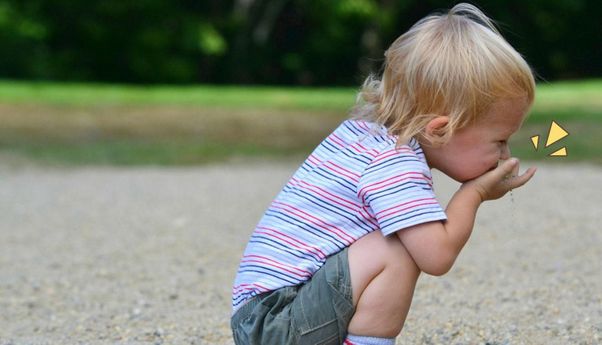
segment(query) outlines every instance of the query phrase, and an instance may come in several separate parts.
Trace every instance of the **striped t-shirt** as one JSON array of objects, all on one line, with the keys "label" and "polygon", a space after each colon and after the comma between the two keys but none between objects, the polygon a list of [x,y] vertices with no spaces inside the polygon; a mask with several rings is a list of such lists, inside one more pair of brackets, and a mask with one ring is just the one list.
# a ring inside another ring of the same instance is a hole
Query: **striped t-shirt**
[{"label": "striped t-shirt", "polygon": [[434,195],[432,187],[432,178],[422,150],[416,140],[412,139],[405,145],[396,147],[397,137],[388,134],[385,127],[358,120],[346,120],[319,145],[295,173],[272,203],[256,227],[244,252],[233,288],[233,310],[235,311],[253,296],[287,286],[294,286],[306,282],[323,265],[327,257],[337,253],[363,236],[378,229],[385,235],[389,235],[401,229],[427,222],[447,219],[446,215]]}]

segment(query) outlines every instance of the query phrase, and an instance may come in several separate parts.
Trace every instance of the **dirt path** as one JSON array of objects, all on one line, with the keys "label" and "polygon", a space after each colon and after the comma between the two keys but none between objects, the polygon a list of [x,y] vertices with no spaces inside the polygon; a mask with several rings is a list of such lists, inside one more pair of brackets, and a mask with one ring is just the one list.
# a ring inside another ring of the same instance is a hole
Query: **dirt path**
[{"label": "dirt path", "polygon": [[[51,168],[20,164],[16,167],[0,163],[0,345],[15,344],[232,344],[229,327],[231,285],[245,242],[265,208],[295,168],[297,163],[232,164],[190,168]],[[602,344],[602,234],[600,228],[602,197],[602,168],[587,166],[542,166],[531,184],[498,202],[483,205],[473,236],[450,274],[440,278],[422,276],[400,344]],[[444,201],[458,185],[436,175],[436,190]]]}]

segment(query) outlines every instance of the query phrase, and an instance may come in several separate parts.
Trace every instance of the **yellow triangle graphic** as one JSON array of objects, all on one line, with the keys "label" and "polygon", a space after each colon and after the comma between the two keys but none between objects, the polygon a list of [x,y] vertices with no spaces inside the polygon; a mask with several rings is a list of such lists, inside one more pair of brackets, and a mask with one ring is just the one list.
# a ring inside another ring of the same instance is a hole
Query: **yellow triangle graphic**
[{"label": "yellow triangle graphic", "polygon": [[[549,132],[547,140],[545,147],[547,147],[551,145],[561,139],[569,135],[569,133],[567,132],[554,121],[552,121]],[[562,150],[562,149],[557,151],[557,152]]]},{"label": "yellow triangle graphic", "polygon": [[566,147],[562,147],[562,148],[550,154],[550,156],[559,157],[567,156],[567,151]]},{"label": "yellow triangle graphic", "polygon": [[536,135],[531,137],[531,140],[536,151],[538,149],[539,135]]}]

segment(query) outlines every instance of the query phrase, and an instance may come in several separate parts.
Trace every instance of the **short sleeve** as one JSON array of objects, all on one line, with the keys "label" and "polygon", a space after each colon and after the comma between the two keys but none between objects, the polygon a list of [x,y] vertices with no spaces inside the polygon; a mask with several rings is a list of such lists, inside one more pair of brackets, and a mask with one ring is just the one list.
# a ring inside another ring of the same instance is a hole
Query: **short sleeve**
[{"label": "short sleeve", "polygon": [[432,179],[430,175],[428,166],[408,146],[392,149],[380,153],[367,167],[363,173],[358,184],[358,197],[371,211],[384,235],[389,235],[399,230],[415,225],[433,221],[438,221],[447,219],[444,211],[435,197],[432,187]]}]

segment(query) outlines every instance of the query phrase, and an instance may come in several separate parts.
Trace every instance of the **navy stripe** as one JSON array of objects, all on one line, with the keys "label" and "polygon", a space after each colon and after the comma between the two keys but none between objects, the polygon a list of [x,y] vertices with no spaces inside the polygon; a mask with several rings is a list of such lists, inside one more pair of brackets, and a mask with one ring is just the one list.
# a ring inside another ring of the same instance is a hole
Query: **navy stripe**
[{"label": "navy stripe", "polygon": [[360,153],[353,149],[349,148],[347,148],[347,149],[341,152],[341,154],[353,160],[355,160],[364,165],[368,164],[372,161],[372,157],[368,156],[367,153]]},{"label": "navy stripe", "polygon": [[249,242],[252,243],[260,243],[268,245],[268,243],[275,247],[282,248],[282,250],[287,252],[301,259],[307,259],[312,261],[317,264],[321,264],[323,262],[321,258],[318,254],[313,254],[313,252],[303,252],[302,250],[295,248],[289,246],[289,244],[283,241],[277,240],[268,235],[255,233],[251,238]]},{"label": "navy stripe", "polygon": [[373,174],[385,168],[390,167],[394,165],[400,165],[404,163],[411,162],[421,162],[415,157],[406,157],[402,158],[398,156],[395,156],[385,160],[374,165],[370,165],[365,171],[365,175]]},{"label": "navy stripe", "polygon": [[253,235],[249,241],[249,243],[257,243],[264,244],[276,248],[280,248],[287,253],[302,260],[304,259],[310,260],[315,264],[320,264],[323,262],[317,257],[316,257],[310,253],[304,253],[297,249],[294,249],[285,245],[285,242],[281,242],[274,240],[272,240],[264,236],[260,237],[257,235]]},{"label": "navy stripe", "polygon": [[318,148],[322,148],[330,152],[330,153],[334,153],[337,151],[330,149],[332,148],[327,147],[326,142],[322,142],[318,147]]},{"label": "navy stripe", "polygon": [[343,124],[343,126],[349,130],[352,133],[357,136],[364,133],[365,131],[362,129],[358,129],[355,125],[354,127],[353,122],[349,121],[345,121]]},{"label": "navy stripe", "polygon": [[[367,203],[372,203],[379,199],[395,194],[412,189],[415,189],[415,186],[422,184],[414,181],[406,181],[406,182],[392,186],[386,189],[381,190],[377,192],[365,195],[365,199]],[[423,188],[418,189],[423,191]],[[391,205],[394,206],[394,204]]]},{"label": "navy stripe", "polygon": [[329,243],[334,244],[338,247],[340,243],[342,245],[343,243],[337,239],[334,235],[332,235],[325,230],[322,230],[311,225],[303,220],[295,218],[283,213],[278,211],[271,210],[266,212],[266,215],[269,215],[279,219],[287,223],[297,227],[301,229],[306,230],[316,236],[321,238]]},{"label": "navy stripe", "polygon": [[326,146],[327,145],[330,149],[331,147],[331,152],[336,152],[342,150],[344,150],[346,147],[347,146],[341,147],[332,141],[330,140],[326,140],[322,143]]},{"label": "navy stripe", "polygon": [[[372,228],[366,224],[358,221],[358,214],[352,212],[346,211],[340,207],[337,206],[317,197],[316,195],[306,192],[299,190],[290,192],[294,194],[305,200],[310,203],[322,209],[326,209],[331,212],[351,222],[357,226],[357,227],[361,228],[367,232],[372,230]],[[332,214],[328,215],[332,217]]]},{"label": "navy stripe", "polygon": [[[291,277],[282,272],[269,268],[265,266],[261,266],[250,264],[242,263],[239,270],[240,273],[249,272],[260,273],[290,284],[296,284],[298,281],[298,279],[292,280],[290,279]],[[246,267],[253,267],[258,269],[249,269]],[[287,278],[283,278],[283,276],[286,277]]]},{"label": "navy stripe", "polygon": [[[315,173],[316,174],[324,178],[337,184],[346,189],[350,192],[352,193],[356,193],[355,189],[355,185],[354,185],[350,182],[330,173],[321,167],[320,169],[316,170]],[[331,177],[327,176],[325,175],[330,175]]]},{"label": "navy stripe", "polygon": [[[404,213],[401,214],[388,220],[381,223],[382,228],[385,228],[391,226],[391,224],[402,223],[412,218],[417,218],[424,215],[439,213],[442,211],[438,210],[435,210],[427,211],[423,209],[418,209],[410,212]],[[421,213],[416,213],[419,212]]]}]

